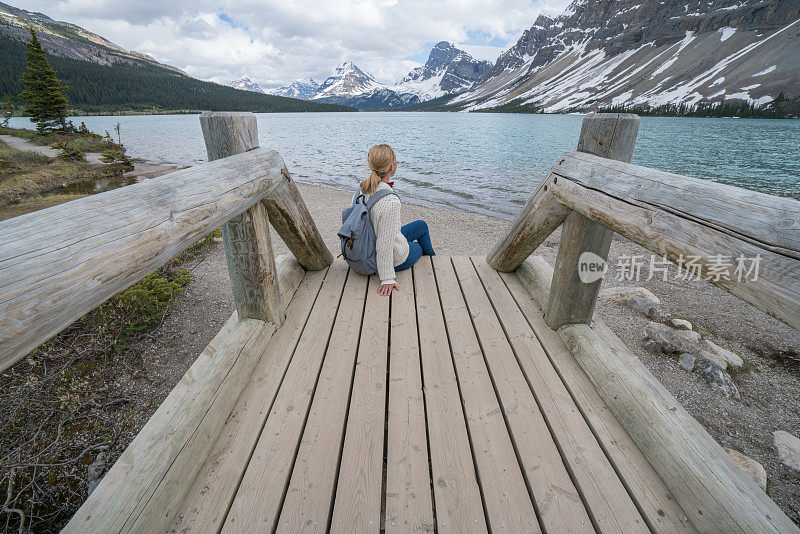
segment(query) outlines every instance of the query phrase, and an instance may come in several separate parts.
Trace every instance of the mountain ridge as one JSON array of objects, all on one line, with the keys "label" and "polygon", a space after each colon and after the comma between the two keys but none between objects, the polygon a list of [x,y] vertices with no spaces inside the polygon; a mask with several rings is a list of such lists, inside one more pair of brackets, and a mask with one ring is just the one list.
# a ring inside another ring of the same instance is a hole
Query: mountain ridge
[{"label": "mountain ridge", "polygon": [[442,40],[433,47],[425,64],[410,71],[405,77],[395,84],[383,84],[349,60],[337,65],[333,73],[320,84],[295,81],[290,85],[266,91],[271,94],[278,94],[317,101],[349,105],[362,109],[386,109],[421,103],[470,88],[479,80],[488,73],[492,66],[490,62],[476,59],[465,50],[458,48],[458,44]]},{"label": "mountain ridge", "polygon": [[487,110],[515,104],[535,107],[546,112],[596,109],[602,107],[654,107],[668,105],[690,106],[742,102],[761,107],[768,105],[784,91],[795,97],[800,90],[800,4],[791,0],[616,0],[575,0],[562,15],[554,18],[540,16],[515,44],[499,57],[489,74],[478,84],[449,101],[450,108],[470,111]]}]

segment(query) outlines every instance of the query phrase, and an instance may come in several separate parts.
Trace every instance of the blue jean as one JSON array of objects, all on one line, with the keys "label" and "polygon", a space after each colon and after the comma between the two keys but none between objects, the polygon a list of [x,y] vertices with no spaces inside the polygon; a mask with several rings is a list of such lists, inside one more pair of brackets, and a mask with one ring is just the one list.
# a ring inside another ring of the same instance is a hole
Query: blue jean
[{"label": "blue jean", "polygon": [[401,264],[395,268],[395,271],[401,271],[412,267],[419,259],[423,255],[435,255],[431,242],[428,227],[426,222],[422,220],[417,220],[401,227],[401,232],[409,243],[409,253],[407,259]]}]

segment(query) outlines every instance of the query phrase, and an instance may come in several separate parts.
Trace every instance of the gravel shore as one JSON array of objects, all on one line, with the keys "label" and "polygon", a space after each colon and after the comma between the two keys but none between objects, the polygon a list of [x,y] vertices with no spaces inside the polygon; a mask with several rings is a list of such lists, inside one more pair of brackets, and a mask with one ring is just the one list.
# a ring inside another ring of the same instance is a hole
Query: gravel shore
[{"label": "gravel shore", "polygon": [[[739,354],[747,364],[732,376],[741,394],[741,399],[726,399],[712,389],[699,374],[683,371],[675,357],[653,352],[644,347],[644,328],[649,319],[623,305],[600,299],[596,313],[621,337],[651,371],[723,447],[737,450],[761,463],[769,474],[768,493],[794,521],[800,523],[800,474],[781,463],[773,444],[772,431],[781,430],[800,436],[800,369],[783,356],[800,354],[800,333],[707,282],[676,279],[671,275],[667,281],[655,276],[649,281],[606,280],[603,286],[644,286],[661,299],[663,310],[677,317],[689,320],[703,337]],[[195,278],[157,332],[136,348],[149,375],[168,392],[234,310],[222,244],[217,240],[191,269]],[[427,221],[437,253],[441,255],[486,255],[507,227],[509,221],[433,209],[404,203],[402,210],[403,223],[422,218]],[[338,255],[336,231],[340,225],[340,211],[351,201],[352,193],[313,185],[299,184],[299,188],[329,248]],[[628,256],[641,255],[646,259],[642,275],[647,278],[650,253],[637,245],[615,236],[608,261],[613,266]],[[557,231],[536,251],[554,265],[560,236]],[[277,255],[288,251],[282,241],[274,234],[272,242]],[[678,269],[673,265],[670,274],[674,275]],[[402,197],[402,182],[397,187]]]}]

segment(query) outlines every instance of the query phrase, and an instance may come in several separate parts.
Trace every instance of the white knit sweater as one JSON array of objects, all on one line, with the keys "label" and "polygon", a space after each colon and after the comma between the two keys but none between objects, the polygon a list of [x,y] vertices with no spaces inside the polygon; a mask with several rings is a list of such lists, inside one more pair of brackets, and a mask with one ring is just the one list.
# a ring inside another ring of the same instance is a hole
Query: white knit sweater
[{"label": "white knit sweater", "polygon": [[[378,201],[370,210],[370,219],[376,234],[376,258],[378,275],[382,285],[396,283],[394,267],[400,265],[407,259],[409,252],[408,242],[400,231],[401,225],[400,209],[401,203],[397,195],[388,195]],[[380,182],[377,189],[392,189],[386,182]],[[368,201],[369,196],[364,195]],[[356,195],[360,194],[359,190]]]}]

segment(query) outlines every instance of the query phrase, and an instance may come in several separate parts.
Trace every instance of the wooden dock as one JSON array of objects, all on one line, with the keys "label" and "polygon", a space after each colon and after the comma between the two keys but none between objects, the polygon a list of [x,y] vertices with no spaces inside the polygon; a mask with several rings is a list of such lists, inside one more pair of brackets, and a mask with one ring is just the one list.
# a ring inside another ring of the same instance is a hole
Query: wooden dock
[{"label": "wooden dock", "polygon": [[398,273],[401,290],[388,299],[377,294],[377,279],[350,272],[342,260],[326,270],[306,273],[288,307],[285,324],[259,351],[259,362],[184,501],[174,509],[173,526],[177,532],[206,532],[221,527],[224,532],[297,531],[328,532],[434,532],[513,532],[692,532],[671,493],[611,414],[559,337],[543,324],[543,315],[515,274],[501,276],[481,258],[424,258],[410,271]]},{"label": "wooden dock", "polygon": [[[280,155],[259,147],[255,116],[245,113],[203,113],[200,118],[210,163],[0,223],[0,372],[77,319],[221,226],[236,310],[66,526],[65,533],[437,532],[656,533],[693,532],[800,533],[798,528],[606,326],[592,314],[602,279],[584,283],[579,276],[583,254],[604,262],[613,231],[675,262],[696,255],[702,274],[719,273],[719,256],[760,256],[763,265],[757,280],[717,279],[712,282],[792,326],[800,328],[800,202],[628,164],[639,126],[638,116],[598,113],[585,117],[577,150],[560,158],[487,257],[424,257],[410,270],[397,273],[400,289],[387,298],[377,294],[378,279],[353,272],[327,249]],[[532,252],[560,225],[563,231],[554,269]],[[274,258],[269,227],[289,246],[290,254]]]}]

